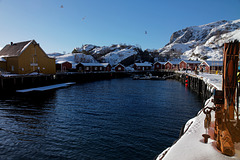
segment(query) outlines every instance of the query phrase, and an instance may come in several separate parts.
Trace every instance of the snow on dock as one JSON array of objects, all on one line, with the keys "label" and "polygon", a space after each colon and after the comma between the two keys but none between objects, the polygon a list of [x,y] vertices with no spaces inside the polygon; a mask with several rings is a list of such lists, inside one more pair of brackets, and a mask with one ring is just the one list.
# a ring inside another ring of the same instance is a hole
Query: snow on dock
[{"label": "snow on dock", "polygon": [[21,90],[16,90],[16,92],[21,93],[29,92],[36,91],[45,91],[59,88],[66,87],[70,86],[71,85],[75,84],[75,82],[70,82],[66,83],[58,84],[46,86],[34,88],[25,89]]},{"label": "snow on dock", "polygon": [[[231,157],[222,154],[216,147],[216,142],[214,139],[214,130],[215,112],[211,112],[211,125],[208,131],[210,138],[208,139],[208,143],[204,143],[204,139],[201,135],[207,132],[205,131],[204,124],[205,114],[200,110],[197,116],[189,120],[186,124],[184,128],[184,134],[179,138],[177,142],[170,147],[164,150],[155,160],[171,160],[175,159],[192,160],[206,160],[204,159],[213,160],[240,160],[240,143],[235,143],[235,152],[236,152],[235,156]],[[222,90],[222,75],[201,73],[198,76],[193,73],[188,73],[189,76],[196,76],[201,79],[210,86],[218,90]],[[212,102],[213,96],[205,102],[205,107],[213,107],[214,103]]]},{"label": "snow on dock", "polygon": [[[210,138],[208,141],[208,143],[204,143],[203,139],[202,134],[206,133],[206,131],[204,127],[204,123],[205,115],[201,110],[197,116],[189,120],[186,124],[184,128],[184,132],[185,132],[181,138],[172,146],[168,148],[160,154],[157,158],[157,160],[171,160],[175,159],[188,160],[221,160],[235,160],[240,159],[240,154],[236,149],[236,156],[232,157],[227,156],[220,153],[215,146],[216,146],[215,141],[213,138],[214,131],[214,127],[212,125],[209,129]],[[213,97],[212,97],[206,101],[207,106],[211,107],[214,105],[212,101]],[[213,124],[214,122],[215,116],[214,112],[211,112],[211,123]],[[237,148],[240,144],[234,144]]]},{"label": "snow on dock", "polygon": [[182,71],[175,71],[178,73],[184,73],[190,76],[194,77],[198,77],[198,78],[203,80],[204,82],[210,86],[211,86],[218,90],[222,90],[222,75],[218,74],[214,74],[204,73],[195,74],[194,72],[186,73]]}]

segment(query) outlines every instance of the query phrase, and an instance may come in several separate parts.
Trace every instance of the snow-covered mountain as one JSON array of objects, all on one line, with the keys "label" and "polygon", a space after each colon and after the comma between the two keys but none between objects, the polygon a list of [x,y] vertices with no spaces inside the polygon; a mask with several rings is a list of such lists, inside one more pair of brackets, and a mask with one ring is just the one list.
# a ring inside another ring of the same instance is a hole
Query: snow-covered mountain
[{"label": "snow-covered mountain", "polygon": [[176,59],[193,60],[222,60],[223,56],[223,45],[228,42],[236,40],[236,39],[240,41],[240,20],[228,21],[224,20],[198,26],[193,26],[174,32],[171,37],[169,43],[162,48],[158,50],[154,50],[146,49],[144,52],[140,47],[131,45],[121,44],[117,44],[109,46],[98,46],[90,44],[86,44],[76,48],[71,53],[67,54],[55,53],[48,55],[56,58],[57,63],[60,63],[64,61],[68,61],[74,64],[81,62],[93,62],[110,63],[111,65],[115,65],[121,62],[122,63],[127,66],[136,62],[142,62],[147,61],[152,62],[157,60],[164,61]]},{"label": "snow-covered mountain", "polygon": [[239,20],[229,21],[224,20],[198,26],[187,27],[187,28],[174,32],[171,37],[169,43],[162,48],[158,50],[161,56],[169,56],[172,58],[176,58],[178,57],[182,59],[193,60],[199,59],[218,60],[222,60],[223,56],[223,51],[222,51],[224,43],[232,41],[236,39],[240,41],[240,18]]},{"label": "snow-covered mountain", "polygon": [[102,46],[102,47],[89,44],[85,44],[80,48],[75,48],[73,51],[73,53],[82,53],[87,55],[91,55],[93,58],[99,62],[103,62],[110,63],[110,65],[115,65],[119,63],[129,57],[137,54],[138,53],[136,49],[137,48],[136,46],[128,45],[123,45],[121,44],[109,46]]}]

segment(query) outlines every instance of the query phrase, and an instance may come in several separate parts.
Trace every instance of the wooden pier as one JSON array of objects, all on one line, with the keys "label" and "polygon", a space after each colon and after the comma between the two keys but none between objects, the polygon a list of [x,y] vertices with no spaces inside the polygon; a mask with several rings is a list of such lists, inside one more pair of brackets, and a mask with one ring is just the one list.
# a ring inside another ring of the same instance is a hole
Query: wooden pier
[{"label": "wooden pier", "polygon": [[185,85],[185,86],[189,88],[193,91],[195,92],[203,98],[203,100],[205,100],[207,99],[212,95],[211,88],[214,88],[214,86],[209,86],[209,84],[206,84],[203,80],[203,79],[196,76],[185,73],[175,73],[175,79],[179,81]]},{"label": "wooden pier", "polygon": [[[11,76],[5,77],[7,76],[1,76],[0,79],[0,93],[11,92],[15,92],[16,90],[23,89],[38,87],[69,82],[74,82],[81,83],[95,81],[100,80],[104,80],[118,78],[129,77],[133,75],[139,74],[139,75],[148,73],[146,72],[97,72],[87,73],[72,72],[68,73],[60,73],[48,75],[27,75]],[[187,74],[183,73],[176,73],[173,71],[151,71],[152,75],[161,77],[165,76],[166,77],[170,77],[179,81],[185,84],[187,79],[188,83],[188,87],[195,92],[203,97],[203,99],[207,99],[211,95],[211,91],[208,90],[209,86],[207,86],[203,80],[197,77],[191,76]]]}]

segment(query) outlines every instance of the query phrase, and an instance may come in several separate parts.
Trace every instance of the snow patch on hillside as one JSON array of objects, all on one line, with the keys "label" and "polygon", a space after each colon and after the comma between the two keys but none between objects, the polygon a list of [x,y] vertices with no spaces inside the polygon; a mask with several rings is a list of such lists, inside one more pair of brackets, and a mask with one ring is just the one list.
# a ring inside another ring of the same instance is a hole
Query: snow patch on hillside
[{"label": "snow patch on hillside", "polygon": [[104,58],[105,62],[109,63],[111,65],[115,65],[119,63],[123,60],[135,54],[137,54],[137,52],[133,49],[122,49],[120,50],[118,49],[105,55]]}]

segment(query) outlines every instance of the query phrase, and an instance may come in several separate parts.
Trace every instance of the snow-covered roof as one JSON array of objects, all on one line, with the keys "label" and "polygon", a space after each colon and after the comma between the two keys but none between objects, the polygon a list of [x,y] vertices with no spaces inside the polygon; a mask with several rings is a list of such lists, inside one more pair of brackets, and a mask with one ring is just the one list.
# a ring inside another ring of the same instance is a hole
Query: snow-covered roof
[{"label": "snow-covered roof", "polygon": [[165,62],[160,62],[158,61],[154,63],[154,64],[158,63],[164,65],[167,63]]},{"label": "snow-covered roof", "polygon": [[104,65],[100,63],[79,63],[82,64],[84,66],[97,66],[104,67]]},{"label": "snow-covered roof", "polygon": [[100,63],[105,67],[106,67],[111,64],[107,63]]},{"label": "snow-covered roof", "polygon": [[70,63],[72,62],[64,61],[60,61],[56,62],[56,64],[61,64],[66,63]]},{"label": "snow-covered roof", "polygon": [[182,61],[167,61],[170,63],[174,65],[176,65],[180,63]]},{"label": "snow-covered roof", "polygon": [[[223,66],[223,61],[205,61],[208,66]],[[202,62],[201,66],[203,64]]]},{"label": "snow-covered roof", "polygon": [[181,60],[187,63],[188,64],[200,64],[202,62],[198,61],[194,61],[186,60]]},{"label": "snow-covered roof", "polygon": [[36,42],[34,40],[30,40],[30,41],[21,42],[17,43],[12,43],[11,41],[11,44],[6,45],[0,52],[0,56],[8,57],[19,56],[32,42]]},{"label": "snow-covered roof", "polygon": [[145,63],[135,63],[136,66],[152,66],[152,64],[148,62],[143,62]]},{"label": "snow-covered roof", "polygon": [[120,63],[119,63],[114,67],[121,66],[125,68],[125,66]]}]

